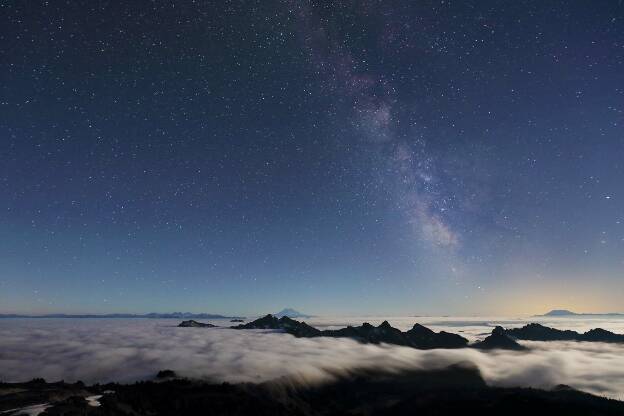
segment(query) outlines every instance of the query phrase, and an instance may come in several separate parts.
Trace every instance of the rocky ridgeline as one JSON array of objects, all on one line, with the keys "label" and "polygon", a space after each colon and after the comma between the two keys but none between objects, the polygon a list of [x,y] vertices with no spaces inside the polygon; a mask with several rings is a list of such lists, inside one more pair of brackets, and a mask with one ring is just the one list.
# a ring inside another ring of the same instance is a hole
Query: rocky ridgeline
[{"label": "rocky ridgeline", "polygon": [[504,331],[507,335],[516,339],[536,341],[577,341],[594,342],[617,343],[624,343],[624,335],[618,334],[599,328],[592,329],[584,333],[579,333],[575,331],[567,330],[560,330],[548,327],[536,323],[532,323],[520,328],[508,329]]},{"label": "rocky ridgeline", "polygon": [[[624,343],[624,335],[616,334],[599,328],[588,331],[582,334],[568,330],[560,330],[533,323],[520,328],[506,329],[500,326],[495,327],[490,335],[481,341],[471,344],[462,336],[444,331],[436,332],[417,323],[409,330],[405,332],[393,327],[386,320],[377,327],[366,322],[359,326],[348,326],[344,328],[329,330],[320,330],[304,322],[295,320],[285,316],[279,318],[273,315],[269,314],[251,322],[230,327],[237,330],[250,329],[280,330],[300,338],[324,337],[341,338],[349,338],[364,343],[378,344],[384,343],[409,347],[419,349],[430,349],[443,348],[448,349],[470,347],[484,350],[499,349],[522,351],[528,349],[516,340],[547,341],[574,341]],[[214,325],[206,324],[191,320],[182,322],[179,327],[214,327]]]},{"label": "rocky ridgeline", "polygon": [[483,340],[471,345],[475,348],[488,350],[492,349],[496,349],[517,350],[517,351],[526,350],[527,348],[521,345],[508,335],[506,333],[505,329],[500,326],[495,327],[490,336],[487,337]]},{"label": "rocky ridgeline", "polygon": [[393,327],[386,321],[376,327],[366,322],[360,326],[348,326],[344,328],[333,330],[320,330],[309,325],[304,322],[297,321],[287,317],[278,318],[270,314],[249,323],[232,327],[236,329],[269,329],[282,330],[294,336],[307,338],[315,337],[350,338],[360,342],[376,344],[385,343],[421,349],[446,348],[461,348],[467,346],[468,340],[458,335],[442,331],[437,333],[419,324],[415,324],[413,328],[405,332]]},{"label": "rocky ridgeline", "polygon": [[193,327],[212,328],[217,326],[212,324],[207,323],[203,323],[193,320],[182,321],[178,326],[179,327]]}]

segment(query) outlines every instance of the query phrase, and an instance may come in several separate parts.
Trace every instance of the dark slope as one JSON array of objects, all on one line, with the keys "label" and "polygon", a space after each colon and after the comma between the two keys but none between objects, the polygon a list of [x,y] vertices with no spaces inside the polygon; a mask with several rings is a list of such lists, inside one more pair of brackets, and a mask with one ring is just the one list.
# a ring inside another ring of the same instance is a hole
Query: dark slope
[{"label": "dark slope", "polygon": [[348,326],[344,328],[329,330],[320,330],[305,323],[286,317],[278,318],[269,314],[251,322],[231,327],[235,329],[267,329],[282,330],[297,337],[319,337],[350,338],[363,343],[379,344],[384,343],[422,349],[471,347],[488,350],[493,349],[523,350],[527,349],[514,340],[546,341],[567,340],[595,342],[624,343],[624,335],[616,334],[600,328],[590,330],[583,334],[567,330],[563,331],[533,323],[520,328],[507,329],[497,326],[489,337],[468,346],[468,340],[459,335],[442,331],[437,333],[430,329],[419,324],[415,324],[411,329],[405,332],[393,327],[386,320],[377,327],[366,322],[359,326]]},{"label": "dark slope", "polygon": [[249,323],[232,327],[236,329],[279,329],[298,337],[319,337],[350,338],[360,342],[376,344],[385,343],[422,349],[441,348],[461,348],[467,346],[468,341],[461,336],[444,332],[437,333],[416,323],[410,331],[403,332],[393,327],[386,321],[376,327],[367,322],[358,327],[351,326],[334,330],[319,330],[306,324],[286,317],[276,318],[270,314]]},{"label": "dark slope", "polygon": [[321,336],[328,337],[341,338],[346,337],[354,339],[360,342],[373,344],[386,343],[398,345],[409,345],[408,341],[400,330],[393,328],[386,320],[383,323],[376,327],[368,323],[365,323],[357,327],[350,326],[336,330],[326,330],[321,332]]},{"label": "dark slope", "polygon": [[212,328],[217,326],[212,324],[207,323],[203,323],[193,320],[182,321],[178,326],[179,327],[193,327]]},{"label": "dark slope", "polygon": [[374,344],[385,343],[406,346],[419,349],[448,348],[459,348],[466,347],[468,342],[465,338],[455,334],[451,334],[444,331],[437,333],[419,324],[415,324],[413,328],[405,332],[392,327],[386,320],[383,323],[376,327],[368,323],[365,323],[358,327],[349,327],[337,330],[330,330],[322,331],[321,336],[336,337],[346,337],[355,339],[361,342]]},{"label": "dark slope", "polygon": [[[305,416],[328,415],[460,415],[477,414],[481,416],[500,415],[572,415],[588,415],[607,416],[624,414],[624,403],[594,396],[569,389],[556,388],[550,391],[514,388],[489,388],[475,368],[463,366],[453,366],[446,369],[426,372],[411,371],[397,374],[380,371],[355,371],[348,375],[336,375],[334,382],[318,385],[299,385],[286,378],[260,384],[218,384],[180,379],[163,382],[143,382],[130,385],[113,384],[88,387],[58,383],[0,385],[0,389],[15,391],[10,403],[0,401],[0,411],[22,407],[32,401],[20,401],[21,397],[39,397],[53,404],[42,416],[78,415],[89,416],[242,415],[300,415]],[[114,391],[100,398],[101,407],[90,407],[83,398],[88,395],[102,394],[106,391]]]},{"label": "dark slope", "polygon": [[578,341],[596,342],[617,343],[624,343],[624,335],[620,334],[616,334],[612,332],[605,330],[601,328],[596,328],[579,335]]},{"label": "dark slope", "polygon": [[564,331],[547,327],[536,323],[532,323],[520,328],[508,329],[505,331],[507,335],[517,339],[539,341],[573,340],[575,340],[579,336],[578,332],[566,330]]},{"label": "dark slope", "polygon": [[317,336],[322,332],[317,329],[308,325],[304,322],[300,322],[292,319],[286,316],[278,318],[268,313],[267,315],[254,321],[244,324],[237,325],[230,328],[235,329],[267,329],[282,330],[297,337],[310,337]]},{"label": "dark slope", "polygon": [[512,338],[506,334],[505,329],[500,326],[496,326],[493,330],[490,336],[486,337],[483,341],[478,342],[472,345],[474,348],[483,349],[494,349],[517,350],[526,350],[527,348],[519,344]]},{"label": "dark slope", "polygon": [[599,328],[593,329],[581,334],[575,331],[567,330],[560,330],[548,327],[535,323],[531,323],[521,328],[507,329],[505,333],[514,338],[522,340],[543,341],[578,341],[595,342],[618,343],[624,343],[624,335],[618,334]]},{"label": "dark slope", "polygon": [[94,394],[93,392],[88,390],[83,383],[66,384],[62,382],[54,383],[47,383],[42,379],[35,379],[25,383],[4,383],[0,382],[0,414],[4,416],[12,414],[7,412],[8,410],[58,401],[62,401],[71,397],[87,397]]},{"label": "dark slope", "polygon": [[459,335],[442,331],[437,333],[432,330],[417,323],[409,330],[405,334],[411,345],[422,349],[445,348],[461,348],[467,346],[467,340]]}]

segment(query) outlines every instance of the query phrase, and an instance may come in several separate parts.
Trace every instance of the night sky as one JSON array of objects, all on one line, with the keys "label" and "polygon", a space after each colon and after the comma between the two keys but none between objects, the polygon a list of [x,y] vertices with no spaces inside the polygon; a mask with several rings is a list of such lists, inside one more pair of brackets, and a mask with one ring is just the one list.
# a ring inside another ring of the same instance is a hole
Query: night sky
[{"label": "night sky", "polygon": [[287,306],[314,314],[472,314],[539,313],[559,306],[581,311],[618,311],[624,294],[624,3],[616,0],[558,1],[289,1],[8,1],[0,4],[0,313],[189,311],[237,314],[271,313]]}]

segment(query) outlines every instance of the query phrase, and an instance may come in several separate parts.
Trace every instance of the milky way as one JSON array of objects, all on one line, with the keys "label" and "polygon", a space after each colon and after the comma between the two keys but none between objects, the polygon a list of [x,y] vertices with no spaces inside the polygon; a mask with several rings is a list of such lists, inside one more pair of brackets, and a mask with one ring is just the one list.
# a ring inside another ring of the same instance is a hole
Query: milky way
[{"label": "milky way", "polygon": [[535,313],[558,307],[587,311],[617,311],[624,295],[624,197],[622,193],[624,142],[624,11],[621,2],[480,1],[476,2],[351,1],[325,2],[283,0],[242,2],[135,2],[118,4],[77,1],[66,3],[3,2],[0,20],[0,153],[0,312],[161,312],[177,310],[248,315],[274,311],[288,305],[313,313],[372,314]]}]

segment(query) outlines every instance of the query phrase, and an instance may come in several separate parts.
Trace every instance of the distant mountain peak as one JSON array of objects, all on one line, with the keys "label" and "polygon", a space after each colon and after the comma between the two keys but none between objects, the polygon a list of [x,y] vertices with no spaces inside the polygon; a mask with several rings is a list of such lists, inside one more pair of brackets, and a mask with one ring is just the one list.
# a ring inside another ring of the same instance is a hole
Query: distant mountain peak
[{"label": "distant mountain peak", "polygon": [[292,308],[284,308],[279,312],[275,313],[274,316],[280,318],[286,316],[290,318],[309,318],[313,317],[311,315],[307,315],[296,310]]},{"label": "distant mountain peak", "polygon": [[489,336],[482,341],[477,342],[472,346],[479,349],[489,350],[494,349],[519,350],[526,350],[527,348],[518,343],[512,338],[506,334],[506,332],[504,328],[500,326],[496,326],[492,331],[490,336]]},{"label": "distant mountain peak", "polygon": [[216,327],[216,325],[211,324],[207,323],[203,323],[193,320],[186,320],[179,324],[178,327],[200,327],[209,328]]},{"label": "distant mountain peak", "polygon": [[615,312],[599,313],[578,313],[563,309],[555,309],[543,315],[536,315],[539,317],[565,317],[572,316],[570,317],[577,316],[615,316],[619,317],[624,316],[624,314]]},{"label": "distant mountain peak", "polygon": [[577,315],[577,313],[568,310],[562,309],[554,309],[545,314],[544,316],[566,316]]}]

